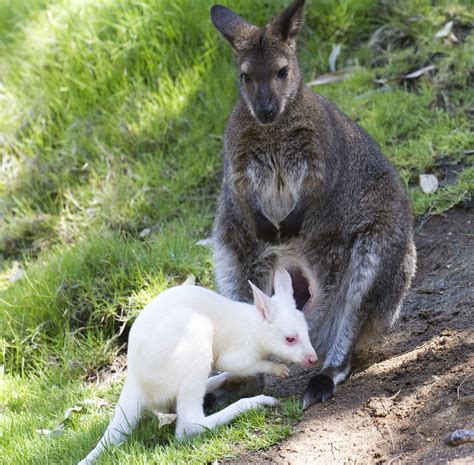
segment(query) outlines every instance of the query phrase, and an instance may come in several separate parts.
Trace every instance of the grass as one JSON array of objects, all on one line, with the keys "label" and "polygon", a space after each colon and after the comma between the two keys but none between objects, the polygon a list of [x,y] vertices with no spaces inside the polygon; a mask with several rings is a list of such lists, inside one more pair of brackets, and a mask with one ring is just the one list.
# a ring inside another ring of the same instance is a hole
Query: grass
[{"label": "grass", "polygon": [[[0,419],[0,442],[2,446],[2,463],[29,464],[56,464],[75,463],[87,453],[102,435],[113,412],[112,403],[116,401],[122,382],[116,382],[106,387],[99,385],[90,385],[86,387],[74,380],[30,376],[28,386],[20,376],[11,376],[4,380],[0,397],[2,403],[11,414]],[[150,415],[145,416],[127,442],[120,446],[106,451],[101,457],[99,463],[104,464],[131,463],[187,463],[198,464],[207,463],[217,457],[232,457],[237,455],[239,450],[257,450],[268,446],[288,436],[294,423],[302,415],[298,400],[288,399],[276,409],[259,409],[240,416],[232,425],[218,428],[215,432],[208,432],[188,443],[180,443],[175,440],[172,426],[166,426],[158,430],[157,421]],[[72,406],[75,410],[64,420],[65,412]]]},{"label": "grass", "polygon": [[[83,383],[86,378],[111,363],[123,348],[130,323],[146,302],[158,292],[194,274],[200,284],[213,287],[210,251],[195,244],[210,232],[222,168],[222,136],[227,115],[237,95],[231,53],[207,19],[210,1],[161,0],[153,1],[6,0],[0,4],[0,261],[0,363],[3,371],[0,388],[0,461],[7,463],[71,463],[83,457],[98,438],[110,416],[111,408],[84,407],[66,422],[62,436],[48,437],[35,432],[39,429],[53,429],[61,422],[65,410],[91,397],[115,402],[121,384]],[[371,133],[398,170],[410,194],[416,215],[438,214],[473,195],[474,170],[470,153],[474,148],[472,83],[474,39],[470,33],[474,20],[468,1],[313,0],[307,9],[306,24],[300,38],[300,62],[307,80],[328,71],[328,57],[336,43],[342,45],[337,67],[354,69],[346,81],[316,88]],[[210,462],[245,449],[262,448],[285,437],[301,414],[291,399],[276,410],[261,410],[247,414],[234,423],[184,446],[175,443],[168,429],[157,434],[154,420],[147,417],[127,444],[105,455],[102,463],[143,463]],[[234,9],[259,25],[285,5],[286,1],[258,2],[243,0],[233,3]],[[423,194],[418,185],[419,174],[436,173],[441,187],[433,194]],[[453,20],[458,44],[432,38],[449,20]],[[436,68],[415,80],[403,79],[405,75],[431,63]]]}]

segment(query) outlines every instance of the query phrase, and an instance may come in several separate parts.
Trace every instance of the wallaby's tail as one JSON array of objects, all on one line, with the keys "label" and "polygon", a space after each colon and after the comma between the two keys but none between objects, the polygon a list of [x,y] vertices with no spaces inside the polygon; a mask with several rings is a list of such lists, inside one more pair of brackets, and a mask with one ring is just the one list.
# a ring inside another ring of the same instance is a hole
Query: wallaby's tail
[{"label": "wallaby's tail", "polygon": [[107,429],[97,445],[78,465],[88,465],[92,463],[107,446],[118,444],[124,441],[128,435],[137,424],[143,409],[143,398],[140,390],[136,383],[127,378],[123,389],[118,401],[113,418],[107,428]]}]

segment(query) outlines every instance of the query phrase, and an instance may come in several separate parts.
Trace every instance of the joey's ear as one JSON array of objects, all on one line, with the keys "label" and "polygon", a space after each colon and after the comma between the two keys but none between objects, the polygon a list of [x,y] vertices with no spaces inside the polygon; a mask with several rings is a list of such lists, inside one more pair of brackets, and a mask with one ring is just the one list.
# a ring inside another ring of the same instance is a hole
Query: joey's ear
[{"label": "joey's ear", "polygon": [[277,267],[275,271],[274,278],[274,286],[275,294],[285,295],[289,295],[293,296],[293,290],[292,281],[291,277],[289,273],[285,268],[281,267]]},{"label": "joey's ear", "polygon": [[301,28],[303,24],[304,12],[304,0],[295,0],[292,4],[285,9],[280,15],[271,22],[272,29],[285,41],[289,42],[293,47],[295,42],[294,38]]},{"label": "joey's ear", "polygon": [[273,317],[276,309],[273,303],[269,297],[262,291],[250,281],[249,282],[253,291],[254,301],[255,305],[258,311],[262,314],[263,318],[270,321]]},{"label": "joey's ear", "polygon": [[217,29],[229,42],[235,50],[237,50],[243,47],[247,41],[252,30],[258,29],[246,21],[238,15],[226,7],[219,5],[213,5],[210,11],[211,19],[214,25]]}]

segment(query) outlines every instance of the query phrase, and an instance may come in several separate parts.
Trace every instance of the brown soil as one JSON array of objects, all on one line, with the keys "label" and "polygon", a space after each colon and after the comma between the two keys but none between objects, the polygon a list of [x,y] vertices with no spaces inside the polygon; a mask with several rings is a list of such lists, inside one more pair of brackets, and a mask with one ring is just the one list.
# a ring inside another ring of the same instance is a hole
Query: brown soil
[{"label": "brown soil", "polygon": [[[448,448],[442,440],[444,434],[460,428],[474,428],[474,209],[472,204],[451,211],[444,216],[432,217],[418,228],[416,237],[418,253],[418,270],[411,291],[405,301],[401,318],[388,334],[373,342],[370,347],[358,355],[353,365],[354,371],[349,380],[339,387],[334,398],[330,402],[313,406],[306,411],[294,434],[287,440],[263,452],[250,453],[227,463],[314,464],[346,463],[351,464],[451,463],[455,464],[474,463],[474,443]],[[293,368],[290,378],[283,381],[268,380],[266,392],[278,396],[301,395],[311,374]]]}]

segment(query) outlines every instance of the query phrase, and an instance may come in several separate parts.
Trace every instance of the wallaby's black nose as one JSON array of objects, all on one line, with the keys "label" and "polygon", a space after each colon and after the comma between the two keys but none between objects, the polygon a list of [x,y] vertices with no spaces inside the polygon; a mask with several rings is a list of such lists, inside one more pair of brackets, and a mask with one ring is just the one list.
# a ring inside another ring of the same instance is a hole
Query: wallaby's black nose
[{"label": "wallaby's black nose", "polygon": [[259,119],[263,122],[268,122],[272,120],[274,118],[276,111],[275,105],[270,103],[270,104],[263,106],[258,105],[256,108],[256,112]]}]

